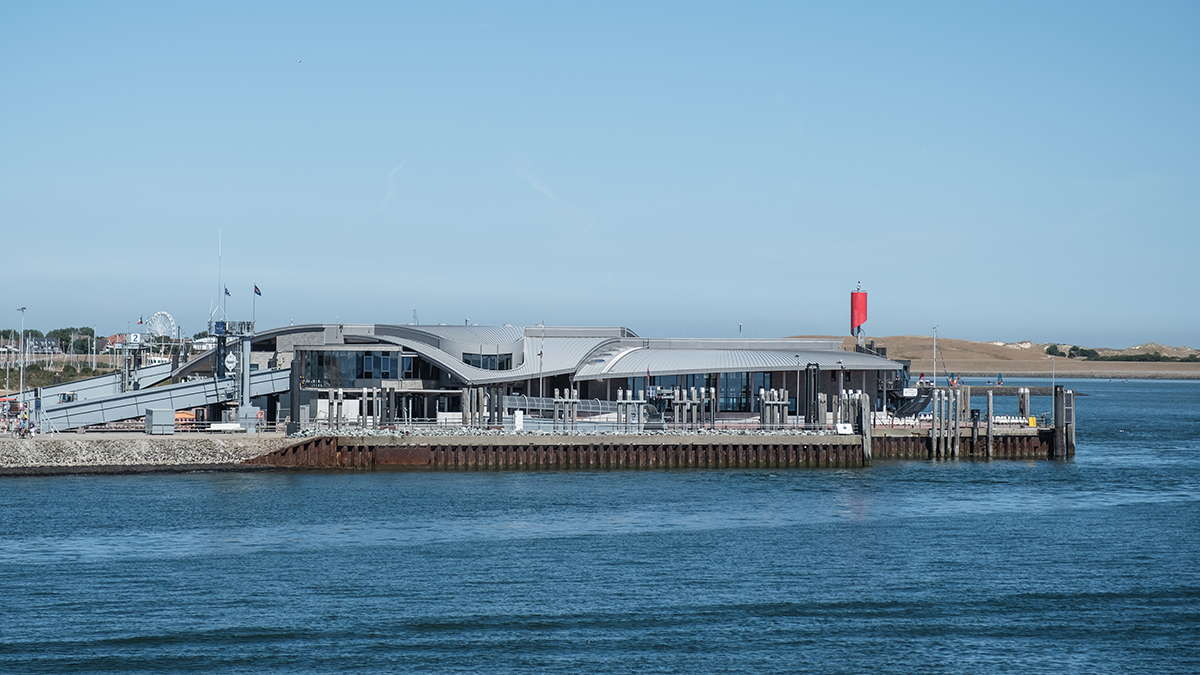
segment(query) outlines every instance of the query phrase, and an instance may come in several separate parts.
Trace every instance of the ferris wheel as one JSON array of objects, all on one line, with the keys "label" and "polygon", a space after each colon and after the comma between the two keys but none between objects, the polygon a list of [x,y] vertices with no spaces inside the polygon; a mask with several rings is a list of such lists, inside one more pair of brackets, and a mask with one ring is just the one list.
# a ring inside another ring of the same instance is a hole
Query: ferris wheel
[{"label": "ferris wheel", "polygon": [[174,337],[176,326],[173,317],[168,313],[164,311],[159,311],[152,315],[147,323],[146,332],[153,337]]}]

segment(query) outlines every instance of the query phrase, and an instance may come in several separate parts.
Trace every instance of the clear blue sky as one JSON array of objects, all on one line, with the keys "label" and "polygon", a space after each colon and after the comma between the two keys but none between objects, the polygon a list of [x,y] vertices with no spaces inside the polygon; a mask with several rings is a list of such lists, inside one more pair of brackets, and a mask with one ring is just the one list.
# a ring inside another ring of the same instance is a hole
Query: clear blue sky
[{"label": "clear blue sky", "polygon": [[223,279],[231,291],[229,318],[249,318],[254,283],[260,326],[330,321],[421,322],[629,326],[643,335],[681,336],[764,336],[847,333],[849,294],[859,280],[870,293],[869,335],[928,334],[979,340],[1033,340],[1120,347],[1151,340],[1200,347],[1200,2],[1076,3],[339,3],[4,3],[0,8],[0,208],[8,327],[24,304],[27,326],[93,325],[108,334],[164,309],[189,333],[200,331],[218,294],[218,229],[224,231]]}]

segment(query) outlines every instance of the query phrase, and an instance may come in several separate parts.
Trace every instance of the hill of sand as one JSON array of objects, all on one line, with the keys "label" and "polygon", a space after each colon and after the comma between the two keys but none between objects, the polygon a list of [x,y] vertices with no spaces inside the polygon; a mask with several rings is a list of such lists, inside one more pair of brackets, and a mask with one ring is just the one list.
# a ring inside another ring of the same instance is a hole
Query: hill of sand
[{"label": "hill of sand", "polygon": [[[1000,373],[1007,377],[1060,375],[1066,377],[1123,378],[1200,379],[1200,363],[1092,361],[1080,358],[1050,357],[1044,352],[1049,343],[1020,342],[1016,343],[967,341],[939,337],[937,342],[938,374],[953,373],[960,375],[994,377]],[[877,347],[886,347],[888,359],[911,361],[910,374],[934,373],[932,336],[907,336],[870,337]],[[1157,352],[1165,356],[1184,357],[1199,351],[1188,347],[1174,347],[1150,343],[1125,349],[1096,348],[1100,354],[1141,354]],[[855,338],[842,337],[844,349],[854,350]],[[1071,346],[1059,345],[1064,352]]]}]

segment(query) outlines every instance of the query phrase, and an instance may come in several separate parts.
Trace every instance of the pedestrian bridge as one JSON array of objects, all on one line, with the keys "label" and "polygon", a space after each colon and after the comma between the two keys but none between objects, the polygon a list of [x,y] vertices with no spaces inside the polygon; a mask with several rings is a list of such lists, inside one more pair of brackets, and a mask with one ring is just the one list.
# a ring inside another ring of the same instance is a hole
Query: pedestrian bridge
[{"label": "pedestrian bridge", "polygon": [[[44,407],[56,405],[61,394],[74,394],[77,401],[113,396],[121,394],[122,372],[117,372],[112,374],[64,383],[41,388],[40,395]],[[150,387],[172,377],[172,368],[170,363],[163,363],[137,369],[134,373],[132,379],[138,389]],[[32,403],[38,391],[27,390],[14,396],[19,402]]]},{"label": "pedestrian bridge", "polygon": [[[143,417],[148,409],[169,409],[177,411],[238,400],[238,376],[223,378],[208,378],[114,394],[93,396],[66,403],[43,405],[41,416],[41,431],[45,432],[58,431]],[[250,398],[286,392],[290,389],[290,369],[274,369],[250,372]],[[103,386],[83,388],[93,394],[103,392]],[[76,389],[69,389],[78,393],[81,382],[74,382]],[[165,375],[170,376],[169,364]]]}]

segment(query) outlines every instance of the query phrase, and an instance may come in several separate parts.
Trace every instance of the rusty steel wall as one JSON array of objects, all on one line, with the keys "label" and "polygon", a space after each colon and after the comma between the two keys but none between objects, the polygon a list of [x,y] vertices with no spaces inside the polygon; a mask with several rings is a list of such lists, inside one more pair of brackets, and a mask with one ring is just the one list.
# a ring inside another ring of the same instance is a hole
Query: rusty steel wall
[{"label": "rusty steel wall", "polygon": [[348,439],[328,436],[309,439],[247,461],[251,464],[296,468],[343,468],[422,467],[457,470],[608,469],[715,468],[859,467],[865,465],[861,443],[849,440],[836,443],[723,443],[719,444],[637,443],[595,443],[521,444],[486,442],[465,444],[451,443],[372,444],[358,438]]},{"label": "rusty steel wall", "polygon": [[[1053,430],[1040,430],[1036,433],[994,435],[992,459],[1052,459],[1054,443]],[[873,459],[928,459],[935,458],[929,435],[899,435],[895,436],[876,436],[872,438]],[[960,438],[959,459],[987,459],[987,438],[982,435],[973,440],[969,434]],[[1067,456],[1075,455],[1072,448]]]},{"label": "rusty steel wall", "polygon": [[463,470],[586,469],[747,468],[858,467],[865,465],[861,445],[856,443],[818,444],[768,443],[674,444],[624,443],[617,442],[544,445],[449,444],[431,447],[431,467],[440,469]]},{"label": "rusty steel wall", "polygon": [[[720,438],[720,442],[683,442],[640,437],[605,439],[541,439],[516,442],[517,438],[359,437],[324,436],[302,440],[291,446],[245,461],[250,464],[292,468],[333,468],[366,469],[393,467],[469,470],[733,468],[841,468],[866,466],[861,437],[813,437],[783,436],[770,443],[771,437]],[[1053,430],[1034,433],[999,435],[993,437],[993,459],[1053,459]],[[872,441],[873,459],[932,459],[933,455],[928,435],[914,433],[873,436]],[[986,459],[986,437],[963,436],[960,443],[959,459]]]}]

